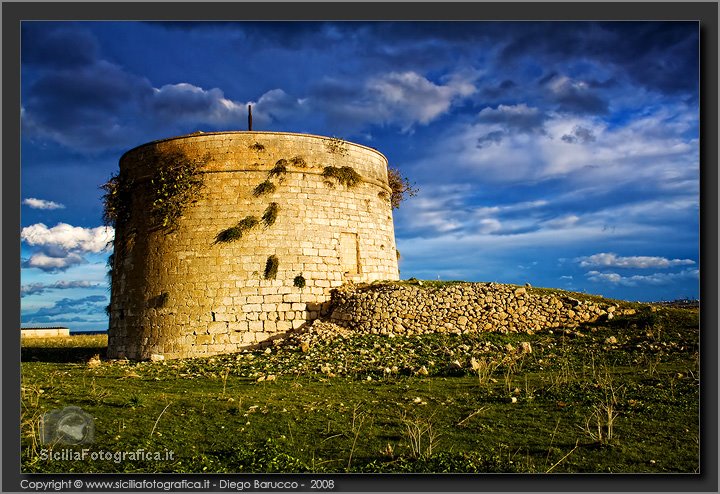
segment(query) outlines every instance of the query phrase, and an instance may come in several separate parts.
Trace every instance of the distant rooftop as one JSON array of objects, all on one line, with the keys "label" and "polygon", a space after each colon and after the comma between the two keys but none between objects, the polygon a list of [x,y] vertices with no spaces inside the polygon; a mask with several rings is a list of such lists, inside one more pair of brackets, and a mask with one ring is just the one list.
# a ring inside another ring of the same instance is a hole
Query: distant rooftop
[{"label": "distant rooftop", "polygon": [[19,329],[24,330],[45,329],[69,329],[68,327],[62,326],[35,326],[31,327],[22,327]]}]

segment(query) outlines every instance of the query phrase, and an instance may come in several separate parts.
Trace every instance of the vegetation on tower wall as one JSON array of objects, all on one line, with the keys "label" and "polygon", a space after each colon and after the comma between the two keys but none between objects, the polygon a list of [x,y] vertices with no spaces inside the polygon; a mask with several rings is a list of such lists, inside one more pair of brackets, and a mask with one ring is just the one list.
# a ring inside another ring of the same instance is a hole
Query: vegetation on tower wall
[{"label": "vegetation on tower wall", "polygon": [[401,175],[400,171],[396,168],[388,167],[388,183],[392,191],[390,198],[391,205],[393,209],[397,209],[404,200],[408,197],[415,197],[419,191],[419,189],[412,186],[408,178]]},{"label": "vegetation on tower wall", "polygon": [[151,171],[150,175],[140,178],[132,178],[125,170],[113,176],[101,187],[105,192],[103,196],[103,219],[106,224],[114,226],[122,225],[130,218],[132,195],[139,192],[145,192],[149,195],[150,213],[154,228],[173,229],[177,226],[177,221],[191,203],[198,200],[203,186],[203,177],[201,169],[209,160],[208,155],[198,159],[190,158],[178,151],[165,154],[153,154],[143,165]]}]

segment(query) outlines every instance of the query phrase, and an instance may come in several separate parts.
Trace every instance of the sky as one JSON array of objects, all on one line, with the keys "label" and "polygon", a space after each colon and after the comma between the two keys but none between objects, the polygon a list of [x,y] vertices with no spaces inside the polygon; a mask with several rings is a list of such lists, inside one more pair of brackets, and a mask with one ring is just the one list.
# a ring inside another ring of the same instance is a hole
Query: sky
[{"label": "sky", "polygon": [[123,152],[149,141],[188,133],[247,129],[247,104],[253,104],[253,130],[286,131],[333,136],[376,148],[420,190],[393,212],[402,278],[481,281],[552,287],[628,300],[652,301],[699,297],[699,83],[698,23],[692,22],[109,22],[23,22],[21,46],[21,321],[24,326],[63,325],[75,330],[106,330],[109,295],[106,261],[112,247],[113,229],[102,224],[102,185],[116,171]]}]

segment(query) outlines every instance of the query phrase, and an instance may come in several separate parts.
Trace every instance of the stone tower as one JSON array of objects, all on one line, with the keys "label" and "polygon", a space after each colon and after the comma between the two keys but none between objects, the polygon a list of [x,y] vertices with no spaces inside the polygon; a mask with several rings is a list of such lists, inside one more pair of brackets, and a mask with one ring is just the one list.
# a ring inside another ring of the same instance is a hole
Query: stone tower
[{"label": "stone tower", "polygon": [[[112,278],[108,356],[143,360],[156,353],[171,358],[229,353],[297,327],[317,317],[330,298],[330,290],[348,281],[359,282],[399,279],[386,158],[374,149],[333,138],[294,133],[249,131],[200,133],[152,142],[127,151],[120,160],[120,174],[130,181],[125,220],[117,223]],[[196,173],[203,185],[199,193],[182,211],[174,225],[160,225],[150,214],[161,198],[156,191],[158,165],[179,157],[199,163]]]}]

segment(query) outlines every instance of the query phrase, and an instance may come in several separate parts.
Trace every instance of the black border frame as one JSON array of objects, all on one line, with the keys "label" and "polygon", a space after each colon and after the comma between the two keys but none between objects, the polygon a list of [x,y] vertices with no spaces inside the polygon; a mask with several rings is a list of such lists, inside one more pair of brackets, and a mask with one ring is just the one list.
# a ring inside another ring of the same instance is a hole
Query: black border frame
[{"label": "black border frame", "polygon": [[[2,492],[20,492],[20,478],[57,479],[59,475],[20,473],[20,445],[19,428],[20,406],[19,326],[20,246],[20,21],[25,20],[412,20],[529,20],[694,20],[699,22],[701,54],[700,101],[700,140],[701,188],[700,192],[701,344],[703,355],[701,362],[702,389],[701,406],[701,474],[602,475],[598,474],[546,475],[469,475],[465,474],[433,475],[356,474],[320,475],[314,478],[335,478],[338,491],[488,491],[505,492],[518,490],[545,492],[591,491],[718,492],[718,354],[718,256],[718,2],[705,2],[566,3],[488,2],[364,3],[356,2],[320,3],[255,2],[249,3],[163,3],[3,2],[2,7],[3,112],[2,185],[2,271],[2,367],[2,452]],[[148,475],[83,474],[69,477],[101,479],[133,478],[137,480],[158,478]],[[281,474],[268,480],[309,479],[300,475]],[[177,479],[204,479],[210,476],[169,474]],[[259,475],[243,475],[246,479],[263,478]],[[215,480],[228,477],[212,475]]]}]

